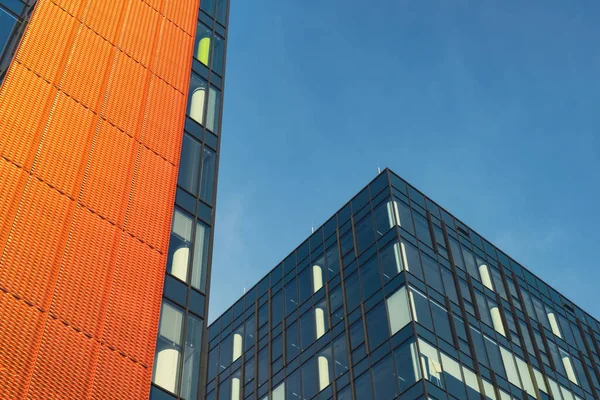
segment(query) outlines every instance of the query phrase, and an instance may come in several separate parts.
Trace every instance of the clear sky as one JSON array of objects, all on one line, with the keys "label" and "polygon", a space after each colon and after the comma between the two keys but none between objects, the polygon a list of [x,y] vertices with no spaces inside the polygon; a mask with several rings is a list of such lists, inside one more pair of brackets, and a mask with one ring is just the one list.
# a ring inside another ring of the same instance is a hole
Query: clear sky
[{"label": "clear sky", "polygon": [[596,0],[362,0],[231,0],[230,24],[216,228],[209,321],[215,319],[288,254],[345,203],[376,175],[378,167],[389,167],[595,317],[600,318],[600,262],[600,40],[600,3]]}]

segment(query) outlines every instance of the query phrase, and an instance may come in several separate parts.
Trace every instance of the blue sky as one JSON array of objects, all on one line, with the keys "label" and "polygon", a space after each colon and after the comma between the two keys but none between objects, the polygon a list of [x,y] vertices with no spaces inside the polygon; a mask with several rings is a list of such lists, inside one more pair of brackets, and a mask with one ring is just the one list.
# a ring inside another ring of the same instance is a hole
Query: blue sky
[{"label": "blue sky", "polygon": [[600,318],[597,295],[600,279],[598,256],[600,215],[600,84],[600,5],[597,1],[517,0],[377,0],[373,1],[339,0],[231,0],[230,26],[216,228],[209,321],[217,317],[291,251],[375,176],[379,167],[389,167],[593,315]]}]

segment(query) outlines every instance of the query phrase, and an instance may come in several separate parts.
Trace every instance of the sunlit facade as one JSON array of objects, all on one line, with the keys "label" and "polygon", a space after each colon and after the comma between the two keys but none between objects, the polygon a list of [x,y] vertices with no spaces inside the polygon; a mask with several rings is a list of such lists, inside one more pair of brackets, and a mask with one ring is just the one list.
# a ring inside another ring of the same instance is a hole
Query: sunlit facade
[{"label": "sunlit facade", "polygon": [[597,399],[600,391],[600,324],[594,319],[478,234],[389,170],[385,170],[214,322],[209,328],[209,350],[207,376],[207,400],[272,400],[319,399],[362,400],[417,399],[568,400]]},{"label": "sunlit facade", "polygon": [[0,399],[90,398],[99,399],[203,399],[206,325],[215,212],[227,34],[228,0],[0,0]]}]

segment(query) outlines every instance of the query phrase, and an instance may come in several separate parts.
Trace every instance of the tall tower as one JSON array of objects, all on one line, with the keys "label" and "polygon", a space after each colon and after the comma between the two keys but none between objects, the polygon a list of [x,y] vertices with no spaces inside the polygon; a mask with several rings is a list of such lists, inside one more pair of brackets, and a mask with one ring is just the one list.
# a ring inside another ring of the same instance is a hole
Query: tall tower
[{"label": "tall tower", "polygon": [[148,399],[151,389],[170,398],[203,398],[200,366],[210,274],[226,39],[227,1],[219,0],[151,0],[40,0],[26,4],[18,0],[0,0],[0,229],[0,399],[43,398]]}]

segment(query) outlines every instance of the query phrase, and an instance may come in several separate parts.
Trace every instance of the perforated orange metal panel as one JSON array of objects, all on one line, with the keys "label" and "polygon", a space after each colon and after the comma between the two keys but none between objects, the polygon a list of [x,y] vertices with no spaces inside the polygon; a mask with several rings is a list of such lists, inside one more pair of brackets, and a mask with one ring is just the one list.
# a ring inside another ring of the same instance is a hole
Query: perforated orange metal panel
[{"label": "perforated orange metal panel", "polygon": [[39,0],[0,91],[0,399],[147,399],[149,392],[183,128],[198,0]]}]

